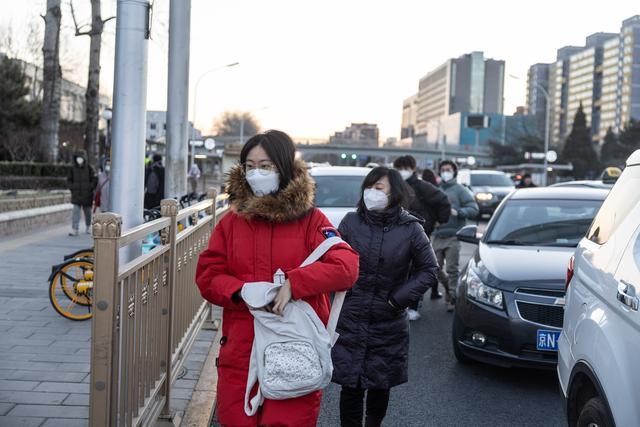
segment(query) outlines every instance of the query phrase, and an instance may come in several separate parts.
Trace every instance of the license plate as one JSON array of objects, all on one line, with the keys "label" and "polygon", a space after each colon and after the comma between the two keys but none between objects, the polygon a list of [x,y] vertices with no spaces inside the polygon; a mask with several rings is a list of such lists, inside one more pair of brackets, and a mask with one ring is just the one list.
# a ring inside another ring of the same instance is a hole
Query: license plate
[{"label": "license plate", "polygon": [[537,350],[548,351],[558,351],[558,342],[560,335],[560,331],[546,330],[537,330]]}]

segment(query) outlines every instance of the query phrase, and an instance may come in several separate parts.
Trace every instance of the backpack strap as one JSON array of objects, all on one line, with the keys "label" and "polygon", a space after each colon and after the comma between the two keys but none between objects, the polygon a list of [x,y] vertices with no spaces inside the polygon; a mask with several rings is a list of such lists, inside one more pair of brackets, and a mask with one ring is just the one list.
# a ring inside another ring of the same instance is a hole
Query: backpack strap
[{"label": "backpack strap", "polygon": [[[327,324],[327,328],[331,341],[332,347],[338,339],[338,334],[335,332],[343,303],[345,298],[346,292],[336,292],[332,304],[329,319]],[[305,267],[320,259],[326,252],[334,246],[341,243],[346,243],[343,239],[337,236],[333,236],[325,240],[319,245],[316,248],[299,267]]]}]

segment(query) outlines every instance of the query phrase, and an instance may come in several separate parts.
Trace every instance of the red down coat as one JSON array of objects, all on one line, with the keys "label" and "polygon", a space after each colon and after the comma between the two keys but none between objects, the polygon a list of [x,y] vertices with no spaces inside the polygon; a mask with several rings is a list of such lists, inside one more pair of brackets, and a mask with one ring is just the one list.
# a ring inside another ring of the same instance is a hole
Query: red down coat
[{"label": "red down coat", "polygon": [[321,400],[321,391],[295,399],[278,401],[266,400],[256,416],[248,417],[244,411],[244,397],[254,333],[252,316],[237,294],[245,282],[272,281],[274,272],[280,267],[286,274],[291,284],[293,299],[303,299],[313,307],[323,322],[327,322],[330,309],[328,293],[349,289],[358,278],[358,256],[348,245],[340,245],[331,249],[317,262],[304,268],[298,267],[304,260],[334,229],[322,212],[313,208],[314,186],[303,164],[297,161],[294,178],[287,187],[275,195],[255,198],[246,182],[243,169],[238,166],[231,171],[227,188],[231,198],[232,210],[216,226],[207,249],[200,256],[195,279],[204,299],[223,308],[221,347],[217,361],[218,375],[216,412],[218,420],[223,426],[316,426]]}]

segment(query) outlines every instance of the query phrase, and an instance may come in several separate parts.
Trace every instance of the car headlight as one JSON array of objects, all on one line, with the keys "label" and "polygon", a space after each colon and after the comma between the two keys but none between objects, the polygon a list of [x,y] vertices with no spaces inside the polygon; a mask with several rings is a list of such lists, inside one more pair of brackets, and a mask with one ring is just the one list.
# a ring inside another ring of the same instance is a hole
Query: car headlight
[{"label": "car headlight", "polygon": [[476,199],[482,201],[489,201],[493,199],[494,197],[495,196],[491,193],[486,193],[482,192],[476,194]]},{"label": "car headlight", "polygon": [[503,309],[503,293],[499,290],[489,286],[483,283],[477,274],[473,269],[469,269],[466,276],[467,296],[477,301],[499,309]]}]

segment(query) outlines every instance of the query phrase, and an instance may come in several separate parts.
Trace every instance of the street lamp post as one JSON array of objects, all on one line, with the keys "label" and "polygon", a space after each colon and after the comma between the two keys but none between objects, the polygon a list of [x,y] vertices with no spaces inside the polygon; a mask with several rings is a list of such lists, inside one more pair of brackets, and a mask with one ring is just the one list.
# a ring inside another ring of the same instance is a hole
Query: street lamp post
[{"label": "street lamp post", "polygon": [[[544,147],[544,158],[543,163],[544,169],[542,185],[546,186],[548,182],[548,164],[549,142],[550,101],[549,92],[541,85],[539,83],[533,82],[536,88],[537,88],[541,91],[545,98],[546,111],[545,112],[545,124]],[[512,75],[509,76],[517,80],[521,80],[519,77]]]},{"label": "street lamp post", "polygon": [[[196,126],[197,112],[197,100],[198,92],[199,85],[204,77],[213,72],[227,68],[233,67],[239,65],[239,62],[234,62],[229,64],[212,68],[201,74],[198,78],[194,87],[194,91],[192,109],[192,119],[194,130]],[[191,143],[189,143],[190,155],[191,158],[190,165],[193,165],[194,161],[193,151],[193,147]]]}]

